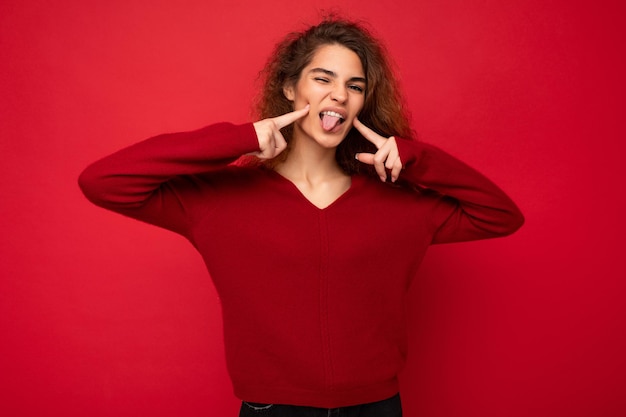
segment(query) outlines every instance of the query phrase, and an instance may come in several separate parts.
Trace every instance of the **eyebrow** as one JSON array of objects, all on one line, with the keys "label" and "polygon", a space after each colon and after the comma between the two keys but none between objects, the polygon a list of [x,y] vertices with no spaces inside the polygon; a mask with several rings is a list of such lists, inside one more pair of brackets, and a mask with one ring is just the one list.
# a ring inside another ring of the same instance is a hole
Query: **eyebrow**
[{"label": "eyebrow", "polygon": [[[337,78],[337,74],[334,72],[330,70],[322,68],[314,68],[309,71],[309,73],[313,73],[320,72],[325,74],[333,78]],[[354,82],[361,82],[366,84],[367,80],[363,77],[352,77],[347,81]]]}]

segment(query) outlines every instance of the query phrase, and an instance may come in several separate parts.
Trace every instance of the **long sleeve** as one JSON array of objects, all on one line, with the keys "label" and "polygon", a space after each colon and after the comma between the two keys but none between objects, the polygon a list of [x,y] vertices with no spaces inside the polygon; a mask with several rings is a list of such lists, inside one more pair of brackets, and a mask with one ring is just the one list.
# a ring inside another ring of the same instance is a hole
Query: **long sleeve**
[{"label": "long sleeve", "polygon": [[159,135],[127,147],[97,161],[86,168],[79,177],[79,185],[86,197],[95,204],[104,208],[181,233],[189,227],[188,208],[183,197],[185,193],[190,192],[202,185],[194,175],[210,172],[224,167],[242,155],[258,150],[258,142],[252,124],[234,125],[227,123],[220,123],[194,131]]},{"label": "long sleeve", "polygon": [[441,197],[433,218],[438,228],[432,243],[446,243],[481,239],[508,235],[520,228],[524,222],[524,217],[514,202],[497,186],[482,174],[437,147],[428,144],[402,139],[397,139],[400,155],[405,167],[401,175],[403,179],[413,184],[436,191]]}]

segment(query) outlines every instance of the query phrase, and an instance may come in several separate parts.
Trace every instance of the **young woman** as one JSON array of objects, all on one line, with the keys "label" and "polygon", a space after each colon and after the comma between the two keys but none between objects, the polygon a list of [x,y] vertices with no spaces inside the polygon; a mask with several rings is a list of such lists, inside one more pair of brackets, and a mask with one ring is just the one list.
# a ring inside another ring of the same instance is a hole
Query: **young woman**
[{"label": "young woman", "polygon": [[289,35],[277,48],[264,71],[264,84],[258,103],[260,121],[242,125],[219,123],[191,132],[162,135],[140,142],[92,164],[79,177],[83,192],[95,204],[184,235],[202,254],[222,302],[226,358],[235,393],[242,401],[241,416],[328,416],[331,411],[348,416],[401,416],[397,377],[405,359],[404,297],[429,244],[489,238],[511,234],[524,222],[519,209],[499,188],[481,174],[436,147],[414,140],[385,54],[378,42],[360,25],[332,18],[301,33]]}]

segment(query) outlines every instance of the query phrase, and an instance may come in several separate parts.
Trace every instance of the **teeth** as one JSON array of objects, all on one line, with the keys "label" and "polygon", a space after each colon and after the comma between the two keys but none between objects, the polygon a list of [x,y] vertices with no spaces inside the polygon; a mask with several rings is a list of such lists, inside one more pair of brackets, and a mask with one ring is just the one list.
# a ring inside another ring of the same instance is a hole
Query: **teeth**
[{"label": "teeth", "polygon": [[336,112],[332,111],[324,111],[320,113],[323,115],[327,115],[339,118],[343,120],[344,118],[342,115]]}]

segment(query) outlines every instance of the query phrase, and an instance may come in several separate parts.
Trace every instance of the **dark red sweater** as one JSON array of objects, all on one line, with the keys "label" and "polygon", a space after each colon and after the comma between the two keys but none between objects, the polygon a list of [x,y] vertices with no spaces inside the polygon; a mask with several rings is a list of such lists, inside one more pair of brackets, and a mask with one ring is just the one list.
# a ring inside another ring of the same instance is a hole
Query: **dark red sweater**
[{"label": "dark red sweater", "polygon": [[437,192],[385,184],[376,178],[353,176],[351,188],[325,210],[312,205],[291,182],[269,169],[236,167],[227,165],[242,155],[259,149],[252,124],[238,126],[222,123],[191,132],[162,135],[140,142],[92,164],[82,173],[79,183],[86,196],[97,205],[176,232],[188,238],[204,258],[222,303],[226,359],[236,396],[247,401],[304,405],[330,408],[382,400],[398,392],[397,376],[405,360],[404,296],[429,245],[502,236],[513,232],[523,224],[523,217],[513,202],[495,185],[473,169],[435,147],[423,143],[397,139],[400,155],[406,167],[400,179]]}]

